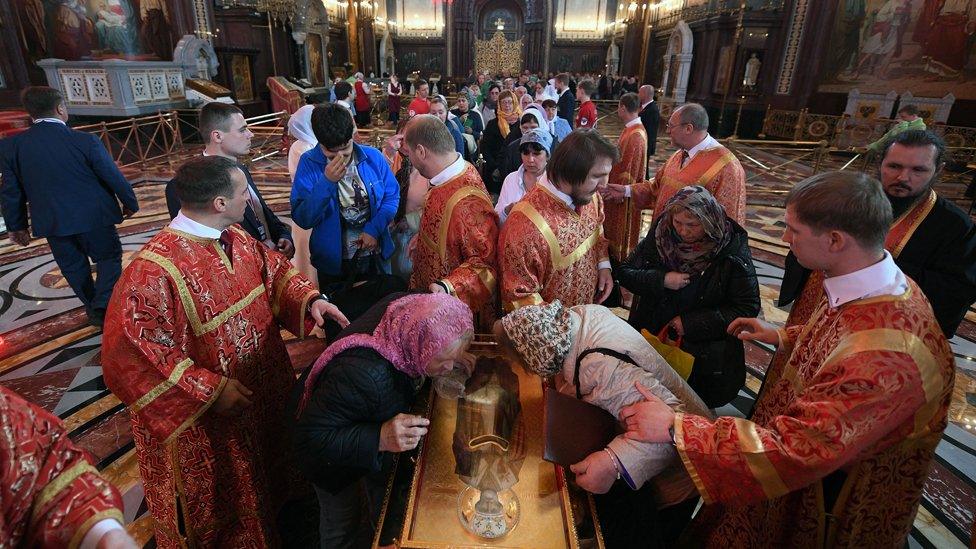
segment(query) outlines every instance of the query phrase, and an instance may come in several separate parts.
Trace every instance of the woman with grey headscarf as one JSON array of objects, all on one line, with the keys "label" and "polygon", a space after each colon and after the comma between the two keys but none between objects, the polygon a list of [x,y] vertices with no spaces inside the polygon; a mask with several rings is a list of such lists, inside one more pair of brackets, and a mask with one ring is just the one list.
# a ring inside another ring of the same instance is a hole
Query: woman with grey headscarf
[{"label": "woman with grey headscarf", "polygon": [[[546,379],[551,378],[560,393],[576,397],[575,373],[579,367],[579,391],[582,399],[618,417],[623,408],[644,398],[641,389],[655,395],[674,409],[711,416],[707,406],[640,334],[607,308],[597,305],[584,305],[566,308],[557,300],[547,305],[535,305],[519,308],[495,323],[494,332],[502,348],[514,354],[526,369]],[[595,494],[607,494],[597,498],[598,510],[608,547],[651,547],[655,531],[666,541],[676,537],[690,517],[697,500],[697,492],[672,444],[644,444],[619,435],[606,446],[571,467],[579,486]],[[607,354],[606,349],[627,356],[626,361]],[[660,518],[660,528],[649,523]]]},{"label": "woman with grey headscarf", "polygon": [[680,347],[696,358],[688,382],[712,409],[730,402],[737,395],[745,380],[744,350],[742,341],[727,334],[728,325],[738,317],[755,317],[760,311],[759,289],[745,230],[730,219],[721,205],[703,186],[688,186],[678,191],[667,203],[645,239],[641,241],[628,258],[615,272],[620,284],[640,298],[629,319],[631,326],[657,334],[667,331],[672,339],[680,341]]}]

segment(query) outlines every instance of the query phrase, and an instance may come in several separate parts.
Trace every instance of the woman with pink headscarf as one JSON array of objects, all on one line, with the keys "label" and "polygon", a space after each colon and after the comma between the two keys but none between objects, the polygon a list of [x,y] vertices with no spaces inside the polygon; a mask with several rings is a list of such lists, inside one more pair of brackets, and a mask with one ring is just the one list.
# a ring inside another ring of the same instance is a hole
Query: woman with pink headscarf
[{"label": "woman with pink headscarf", "polygon": [[348,326],[317,360],[304,380],[294,433],[296,455],[303,470],[314,485],[320,507],[320,547],[357,547],[369,544],[373,534],[367,526],[376,524],[392,463],[393,454],[413,450],[427,431],[429,420],[408,413],[425,378],[444,376],[460,365],[470,373],[474,359],[466,351],[473,337],[473,315],[468,306],[455,297],[445,294],[400,294],[387,296]]}]

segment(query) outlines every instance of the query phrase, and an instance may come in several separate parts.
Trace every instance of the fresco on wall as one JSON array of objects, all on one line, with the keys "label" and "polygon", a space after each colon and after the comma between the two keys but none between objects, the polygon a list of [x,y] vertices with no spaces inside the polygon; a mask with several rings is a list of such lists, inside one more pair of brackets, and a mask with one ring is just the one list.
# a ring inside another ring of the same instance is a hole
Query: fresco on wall
[{"label": "fresco on wall", "polygon": [[174,46],[171,14],[165,0],[20,0],[17,6],[21,29],[21,42],[27,58],[34,60],[51,57],[69,60],[118,58],[146,60],[171,60]]},{"label": "fresco on wall", "polygon": [[958,99],[976,99],[976,0],[838,0],[831,39],[823,44],[824,72],[818,91],[845,93],[855,88],[865,93],[883,93],[893,90],[900,92],[908,90],[916,96],[941,97],[950,92]]}]

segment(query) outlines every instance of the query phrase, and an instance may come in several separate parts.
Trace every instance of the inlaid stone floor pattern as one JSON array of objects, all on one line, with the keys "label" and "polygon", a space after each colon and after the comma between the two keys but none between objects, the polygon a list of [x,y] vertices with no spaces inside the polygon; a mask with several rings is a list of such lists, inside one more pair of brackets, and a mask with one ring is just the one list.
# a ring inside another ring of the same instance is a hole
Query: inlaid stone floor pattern
[{"label": "inlaid stone floor pattern", "polygon": [[[3,240],[0,244],[0,382],[64,419],[72,439],[92,454],[99,468],[124,494],[126,526],[141,544],[152,543],[151,518],[147,515],[127,412],[123,404],[107,390],[102,378],[100,363],[101,332],[86,325],[83,309],[64,281],[44,240],[35,240],[25,249]],[[976,314],[972,310],[951,344],[956,357],[957,377],[949,423],[925,487],[924,496],[909,542],[912,547],[968,547],[976,503],[976,332]],[[761,285],[763,317],[781,324],[788,313],[773,305],[781,283],[783,259],[788,249],[780,239],[784,228],[782,200],[791,185],[813,172],[811,166],[802,162],[792,163],[770,175],[751,162],[743,162],[749,176],[747,229]],[[163,182],[172,175],[172,163],[162,163],[138,174],[136,189],[142,210],[120,227],[126,263],[168,220],[163,195]],[[767,345],[748,344],[747,351],[748,379],[736,400],[719,412],[744,416],[750,410],[773,352]],[[274,209],[287,219],[289,187],[282,157],[266,160],[251,169],[264,195]],[[325,348],[322,339],[299,342],[285,332],[294,365],[299,368],[308,364]],[[748,155],[767,166],[781,164],[791,156],[749,149]],[[963,180],[956,179],[939,186],[939,191],[961,200]],[[657,159],[662,163],[672,151],[664,137],[659,143]],[[619,132],[619,124],[605,118],[601,130],[613,136]],[[832,166],[839,167],[846,159],[830,160]]]}]

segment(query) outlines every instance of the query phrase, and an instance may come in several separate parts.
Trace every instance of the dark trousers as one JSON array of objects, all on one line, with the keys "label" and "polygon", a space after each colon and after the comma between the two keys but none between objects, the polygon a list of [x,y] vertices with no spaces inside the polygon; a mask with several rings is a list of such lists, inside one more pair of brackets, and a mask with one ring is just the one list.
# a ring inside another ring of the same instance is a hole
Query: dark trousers
[{"label": "dark trousers", "polygon": [[366,127],[370,125],[371,114],[371,110],[357,110],[354,118],[356,122],[358,127]]},{"label": "dark trousers", "polygon": [[[84,304],[88,312],[95,310],[104,310],[107,306],[115,284],[121,273],[121,243],[115,225],[108,225],[83,233],[66,236],[48,236],[47,239],[55,260],[66,280],[76,295]],[[93,281],[90,262],[96,264],[96,276]]]},{"label": "dark trousers", "polygon": [[368,475],[337,492],[333,493],[315,486],[320,509],[319,530],[321,549],[353,549],[369,547],[373,539],[386,490],[385,481],[388,474],[374,473]]}]

